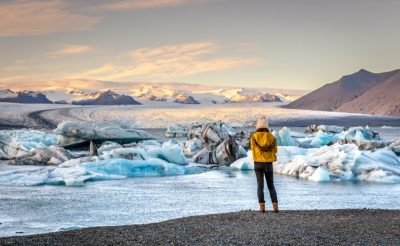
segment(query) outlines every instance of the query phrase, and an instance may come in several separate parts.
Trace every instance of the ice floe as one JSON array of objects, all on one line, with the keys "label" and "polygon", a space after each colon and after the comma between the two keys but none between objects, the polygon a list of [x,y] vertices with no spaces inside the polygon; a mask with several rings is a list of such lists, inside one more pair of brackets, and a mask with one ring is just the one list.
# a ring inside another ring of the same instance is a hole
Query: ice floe
[{"label": "ice floe", "polygon": [[130,142],[143,140],[150,139],[155,139],[155,137],[145,131],[136,129],[125,129],[118,127],[107,126],[105,127],[101,127],[97,125],[84,123],[80,122],[67,121],[59,124],[53,132],[63,137],[60,140],[60,144],[70,144],[78,142],[85,140],[92,140],[115,141],[126,141]]},{"label": "ice floe", "polygon": [[29,130],[2,130],[0,133],[0,159],[5,159],[17,157],[22,156],[28,153],[32,150],[40,148],[46,148],[52,145],[58,144],[60,137],[54,134],[49,134],[41,131]]},{"label": "ice floe", "polygon": [[[383,149],[374,152],[368,151],[360,151],[356,145],[352,144],[342,144],[337,143],[332,145],[318,148],[311,148],[307,149],[293,146],[278,146],[278,160],[274,165],[274,172],[281,174],[307,179],[313,181],[362,181],[385,182],[400,182],[400,160],[392,151]],[[240,159],[233,163],[231,167],[237,169],[253,169],[251,162],[250,155],[249,157]]]},{"label": "ice floe", "polygon": [[172,125],[168,125],[168,127],[165,133],[165,136],[169,138],[180,138],[187,137],[188,134],[186,128],[183,126],[179,124],[176,124]]},{"label": "ice floe", "polygon": [[[151,134],[137,130],[94,126],[78,123],[65,122],[56,129],[53,134],[37,131],[24,130],[12,131],[0,131],[0,158],[9,160],[10,165],[58,165],[58,167],[30,167],[12,171],[0,172],[0,185],[35,185],[50,184],[81,185],[86,181],[144,176],[155,176],[189,174],[194,170],[193,165],[208,167],[229,166],[234,169],[254,169],[254,163],[250,151],[245,150],[242,143],[248,140],[251,134],[236,130],[225,123],[216,122],[191,126],[187,141],[173,139],[164,142],[146,138]],[[293,176],[319,182],[334,181],[348,181],[400,182],[400,161],[398,156],[400,151],[400,140],[388,141],[380,139],[379,135],[366,127],[313,126],[309,127],[306,134],[292,131],[286,127],[274,132],[278,145],[278,160],[273,167],[276,173]],[[98,156],[89,156],[87,151],[78,155],[59,146],[60,136],[55,134],[59,134],[70,141],[103,138],[97,150]],[[124,143],[111,141],[124,137],[134,137],[135,141]]]},{"label": "ice floe", "polygon": [[149,160],[137,160],[117,159],[105,160],[94,162],[88,162],[72,167],[38,167],[0,172],[0,185],[57,185],[80,186],[89,181],[104,180],[123,179],[131,177],[140,177],[159,176],[192,174],[201,172],[203,170],[196,167],[190,166],[183,166],[170,163],[154,158]]}]

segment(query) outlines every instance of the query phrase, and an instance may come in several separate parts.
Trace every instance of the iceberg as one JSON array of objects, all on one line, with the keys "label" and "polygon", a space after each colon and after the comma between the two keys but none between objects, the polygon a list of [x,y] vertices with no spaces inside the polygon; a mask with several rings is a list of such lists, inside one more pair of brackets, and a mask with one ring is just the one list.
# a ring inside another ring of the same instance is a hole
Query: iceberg
[{"label": "iceberg", "polygon": [[[357,146],[353,144],[342,144],[336,143],[329,146],[323,146],[319,148],[304,148],[293,146],[278,146],[277,160],[274,164],[274,172],[280,174],[293,176],[318,182],[335,181],[363,181],[393,183],[400,183],[400,160],[393,151],[386,149],[381,149],[374,152],[359,150]],[[250,150],[247,157],[239,159],[230,165],[231,168],[243,170],[248,169],[254,169],[254,166]]]},{"label": "iceberg", "polygon": [[326,167],[321,166],[319,167],[318,167],[308,179],[312,181],[319,182],[325,182],[330,181],[329,171],[328,171]]},{"label": "iceberg", "polygon": [[82,186],[85,182],[103,180],[124,179],[134,177],[164,176],[171,175],[183,175],[200,173],[202,169],[190,166],[182,166],[169,163],[159,159],[154,158],[147,160],[133,160],[119,159],[105,160],[94,162],[83,163],[79,166],[69,167],[50,167],[31,168],[0,172],[0,185],[20,185],[25,186],[48,185]]},{"label": "iceberg", "polygon": [[119,148],[113,149],[109,151],[104,151],[101,158],[106,159],[112,159],[119,158],[131,160],[146,160],[150,158],[157,158],[165,161],[171,163],[182,165],[188,164],[188,159],[183,155],[182,147],[178,144],[172,141],[169,141],[162,144],[162,146],[154,144],[147,145],[143,143],[138,145],[134,147],[124,148]]},{"label": "iceberg", "polygon": [[222,166],[228,166],[235,161],[239,159],[240,151],[241,153],[238,142],[234,138],[229,138],[231,139],[225,140],[216,147],[212,148],[205,148],[198,153],[193,157],[193,162],[200,164],[209,164],[213,165],[214,164]]},{"label": "iceberg", "polygon": [[218,145],[225,140],[232,138],[237,134],[236,130],[232,127],[220,121],[218,122],[213,122],[204,124],[192,125],[188,132],[188,139],[196,138],[200,139],[205,146],[210,147],[214,147]]},{"label": "iceberg", "polygon": [[292,137],[290,129],[286,127],[283,127],[279,132],[273,131],[272,133],[275,137],[279,146],[297,146],[297,144],[295,140]]},{"label": "iceberg", "polygon": [[59,141],[60,137],[54,134],[49,134],[41,131],[29,130],[2,130],[0,133],[0,157],[3,159],[8,159],[22,156],[28,154],[32,150],[40,148],[46,148],[52,145],[56,145]]},{"label": "iceberg", "polygon": [[202,150],[202,145],[201,141],[197,138],[192,138],[192,139],[185,141],[183,148],[183,152],[185,156],[190,157],[194,156],[196,154],[200,151]]},{"label": "iceberg", "polygon": [[252,151],[250,150],[248,151],[247,152],[247,156],[239,159],[234,162],[230,165],[231,168],[241,170],[253,170],[254,168],[254,161],[252,155]]},{"label": "iceberg", "polygon": [[155,137],[145,131],[136,129],[125,129],[118,127],[114,127],[110,126],[102,127],[86,123],[69,121],[61,122],[54,131],[55,134],[62,136],[60,140],[60,144],[65,145],[72,145],[77,143],[86,142],[89,140],[97,140],[96,142],[114,141],[120,143],[120,144],[132,142],[137,142],[141,140],[148,140],[155,139]]},{"label": "iceberg", "polygon": [[343,139],[347,141],[356,140],[381,140],[378,133],[370,130],[368,127],[363,128],[365,127],[358,126],[360,127],[352,127],[347,130],[348,131],[343,132],[342,136],[344,135]]},{"label": "iceberg", "polygon": [[119,144],[114,142],[108,141],[104,142],[97,150],[97,152],[100,156],[101,155],[106,151],[110,151],[114,149],[121,148],[122,148],[122,145]]},{"label": "iceberg", "polygon": [[58,146],[52,146],[46,148],[42,148],[32,149],[31,151],[24,155],[14,158],[9,161],[9,164],[14,165],[59,165],[64,162],[68,161],[75,158],[72,154],[63,148]]},{"label": "iceberg", "polygon": [[168,125],[167,129],[165,133],[165,136],[168,138],[180,138],[187,137],[187,133],[188,134],[186,130],[183,126],[179,124],[174,124],[176,125]]},{"label": "iceberg", "polygon": [[340,140],[339,136],[331,134],[329,134],[325,132],[320,130],[315,134],[310,143],[311,146],[315,148],[315,147],[319,147],[330,144],[339,140]]},{"label": "iceberg", "polygon": [[306,128],[305,132],[308,133],[312,133],[321,131],[327,133],[337,134],[342,132],[346,130],[346,128],[341,126],[331,125],[311,125],[307,127]]}]

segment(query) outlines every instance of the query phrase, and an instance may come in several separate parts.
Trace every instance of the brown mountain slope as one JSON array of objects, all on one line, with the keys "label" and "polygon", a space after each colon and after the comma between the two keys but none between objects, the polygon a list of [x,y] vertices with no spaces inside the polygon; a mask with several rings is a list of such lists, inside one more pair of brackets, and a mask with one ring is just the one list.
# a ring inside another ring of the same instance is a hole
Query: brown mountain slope
[{"label": "brown mountain slope", "polygon": [[400,70],[382,73],[374,73],[361,69],[361,70],[353,74],[345,76],[333,83],[327,84],[316,90],[300,98],[285,106],[285,107],[289,108],[310,109],[314,110],[333,111],[340,107],[342,105],[358,97],[371,88],[375,86],[380,82],[396,74]]},{"label": "brown mountain slope", "polygon": [[393,116],[400,116],[400,71],[393,76],[381,82],[357,98],[340,106],[336,111],[348,112],[361,113],[382,115]]}]

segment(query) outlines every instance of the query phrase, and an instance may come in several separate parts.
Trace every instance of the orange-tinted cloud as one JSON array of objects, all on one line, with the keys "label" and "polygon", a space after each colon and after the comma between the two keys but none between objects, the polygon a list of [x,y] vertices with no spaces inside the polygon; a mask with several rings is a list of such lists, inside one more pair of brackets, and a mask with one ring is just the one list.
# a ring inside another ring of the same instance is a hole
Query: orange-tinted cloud
[{"label": "orange-tinted cloud", "polygon": [[263,59],[253,58],[221,57],[208,58],[204,55],[214,55],[219,48],[218,44],[211,42],[199,42],[197,43],[174,45],[170,45],[153,48],[133,50],[124,55],[120,56],[115,62],[105,64],[96,68],[85,71],[80,73],[66,76],[70,78],[95,79],[112,81],[119,80],[130,80],[145,79],[166,80],[185,76],[195,74],[213,71],[219,71],[243,67],[263,63]]},{"label": "orange-tinted cloud", "polygon": [[87,30],[91,28],[100,21],[100,17],[87,16],[73,12],[67,8],[64,2],[60,1],[37,1],[22,0],[0,4],[0,37],[15,36],[22,36],[43,35],[53,33]]},{"label": "orange-tinted cloud", "polygon": [[48,55],[54,56],[73,55],[88,53],[93,51],[94,50],[91,46],[85,45],[65,45],[64,47],[59,50],[48,53]]},{"label": "orange-tinted cloud", "polygon": [[[187,4],[196,4],[213,1],[211,0],[119,0],[117,1],[111,1],[113,2],[108,1],[108,2],[97,7],[94,9],[103,10],[122,10],[143,9],[151,8],[170,7],[179,6]],[[217,0],[212,0],[215,1]]]}]

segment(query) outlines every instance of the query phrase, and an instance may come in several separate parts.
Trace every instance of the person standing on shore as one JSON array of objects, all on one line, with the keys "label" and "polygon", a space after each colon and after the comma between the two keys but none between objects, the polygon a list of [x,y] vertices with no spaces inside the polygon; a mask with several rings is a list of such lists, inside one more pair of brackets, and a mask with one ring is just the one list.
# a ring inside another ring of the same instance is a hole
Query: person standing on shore
[{"label": "person standing on shore", "polygon": [[257,192],[259,203],[260,208],[260,212],[265,213],[264,187],[264,176],[265,176],[273,207],[273,212],[279,212],[277,196],[273,180],[273,165],[272,163],[276,161],[277,145],[275,136],[270,132],[267,120],[265,116],[261,116],[258,120],[256,127],[256,131],[252,134],[250,142],[250,146],[254,162],[254,168],[257,180],[257,186],[258,184]]}]

